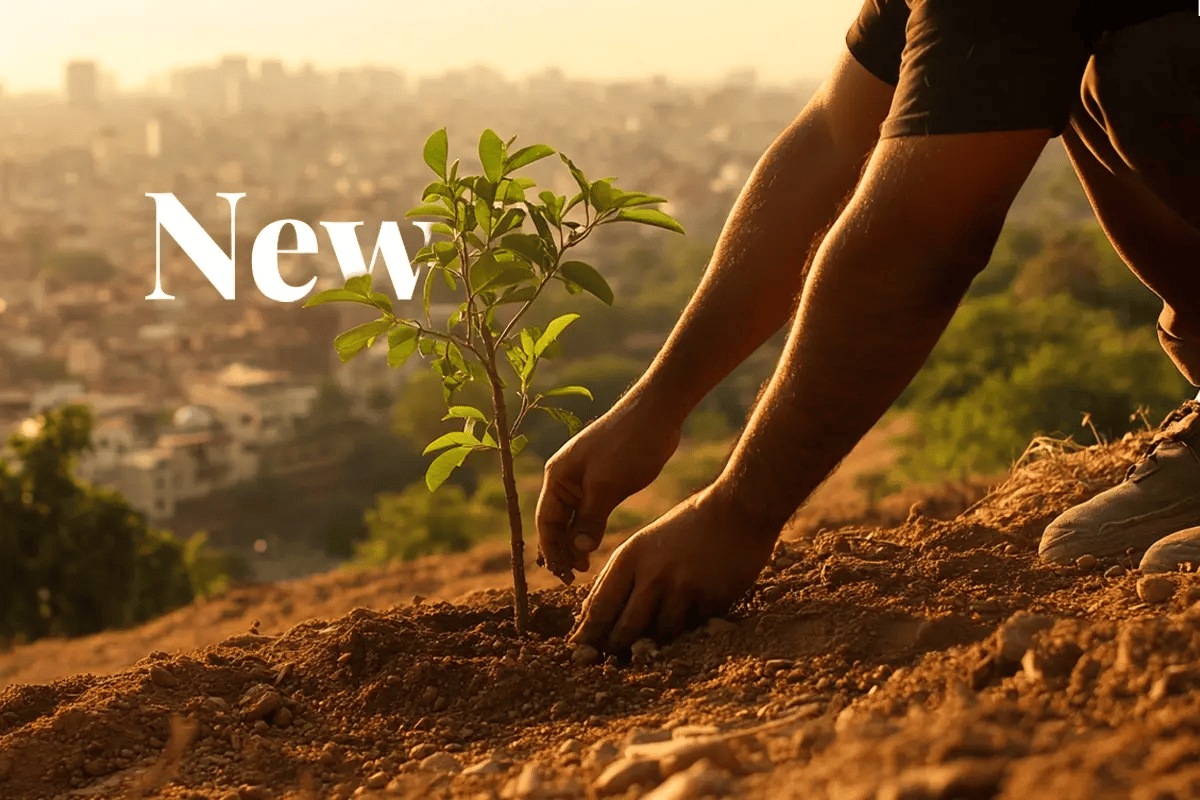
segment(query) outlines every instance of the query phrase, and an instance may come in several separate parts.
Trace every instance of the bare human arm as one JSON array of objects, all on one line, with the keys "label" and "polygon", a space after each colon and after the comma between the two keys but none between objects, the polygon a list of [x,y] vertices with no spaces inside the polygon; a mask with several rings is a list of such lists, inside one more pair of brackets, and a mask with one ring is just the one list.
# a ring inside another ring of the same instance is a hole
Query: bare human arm
[{"label": "bare human arm", "polygon": [[885,139],[877,145],[855,193],[824,240],[814,260],[784,354],[728,464],[717,481],[623,543],[612,556],[589,595],[572,640],[619,651],[644,634],[667,640],[689,625],[723,611],[749,587],[769,558],[781,526],[896,398],[923,363],[947,325],[972,279],[986,265],[1010,204],[1051,134],[1048,129]]},{"label": "bare human arm", "polygon": [[614,507],[653,481],[678,445],[681,425],[698,402],[740,363],[783,326],[793,312],[804,281],[806,262],[855,186],[891,102],[892,88],[867,72],[847,53],[801,114],[764,154],[741,194],[718,243],[706,275],[654,363],[615,407],[570,442],[547,463],[544,486],[536,511],[541,551],[549,569],[570,583],[573,569],[587,570],[589,552],[597,546]]}]

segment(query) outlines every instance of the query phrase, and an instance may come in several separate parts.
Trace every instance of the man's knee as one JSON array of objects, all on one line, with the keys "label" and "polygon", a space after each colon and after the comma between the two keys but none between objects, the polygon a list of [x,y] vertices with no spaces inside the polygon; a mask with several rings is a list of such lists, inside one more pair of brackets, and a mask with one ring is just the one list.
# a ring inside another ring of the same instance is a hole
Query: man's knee
[{"label": "man's knee", "polygon": [[1161,345],[1187,380],[1195,386],[1200,387],[1200,320],[1182,316],[1169,306],[1165,306],[1158,322],[1158,334]]}]

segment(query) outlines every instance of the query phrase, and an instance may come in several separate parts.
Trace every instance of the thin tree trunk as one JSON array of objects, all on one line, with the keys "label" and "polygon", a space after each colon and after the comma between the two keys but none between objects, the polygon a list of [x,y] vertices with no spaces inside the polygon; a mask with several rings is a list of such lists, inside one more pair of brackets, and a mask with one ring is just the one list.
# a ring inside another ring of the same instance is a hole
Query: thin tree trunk
[{"label": "thin tree trunk", "polygon": [[511,537],[511,565],[514,582],[515,610],[515,622],[518,635],[523,637],[528,630],[529,620],[528,592],[524,564],[524,544],[520,506],[515,479],[510,437],[508,427],[507,410],[502,387],[498,377],[492,373],[491,379],[497,438],[500,451],[502,478],[509,518]]}]

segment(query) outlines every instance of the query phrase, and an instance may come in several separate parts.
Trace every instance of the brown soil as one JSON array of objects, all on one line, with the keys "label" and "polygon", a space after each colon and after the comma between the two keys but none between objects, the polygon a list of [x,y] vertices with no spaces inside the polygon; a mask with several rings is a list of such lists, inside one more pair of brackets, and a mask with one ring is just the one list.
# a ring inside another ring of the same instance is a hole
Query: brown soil
[{"label": "brown soil", "polygon": [[[1175,574],[1156,604],[1140,600],[1135,572],[1105,577],[1109,563],[1056,569],[1037,562],[1036,546],[1042,527],[1060,511],[1119,481],[1141,442],[1136,440],[1069,453],[1050,445],[972,509],[945,521],[914,511],[893,528],[864,524],[827,528],[781,545],[753,591],[727,617],[658,650],[639,650],[632,660],[592,662],[563,643],[585,589],[541,588],[534,596],[536,635],[522,643],[513,637],[510,603],[504,585],[503,546],[371,572],[334,574],[297,583],[248,589],[170,615],[143,628],[72,642],[39,643],[4,657],[6,688],[0,690],[0,797],[16,800],[65,796],[207,798],[413,796],[536,798],[594,796],[692,797],[712,795],[894,800],[924,798],[1182,798],[1200,795],[1200,711],[1189,692],[1200,684],[1200,580],[1190,573]],[[59,675],[95,671],[38,685],[56,656]],[[411,603],[413,593],[459,599]]]}]

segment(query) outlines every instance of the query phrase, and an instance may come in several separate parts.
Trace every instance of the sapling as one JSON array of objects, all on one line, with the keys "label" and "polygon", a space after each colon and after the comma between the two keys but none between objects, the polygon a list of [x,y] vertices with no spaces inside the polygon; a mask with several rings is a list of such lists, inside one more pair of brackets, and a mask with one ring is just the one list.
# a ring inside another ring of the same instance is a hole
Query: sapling
[{"label": "sapling", "polygon": [[[520,169],[557,153],[550,146],[537,144],[512,150],[516,136],[505,142],[489,128],[480,136],[478,153],[483,175],[459,175],[459,160],[448,165],[448,136],[442,128],[425,141],[423,159],[437,177],[422,191],[422,204],[409,211],[406,217],[433,217],[431,232],[443,237],[418,251],[412,259],[416,270],[428,263],[423,290],[424,320],[398,315],[388,295],[372,290],[370,274],[348,278],[343,287],[322,291],[305,302],[306,307],[329,302],[352,302],[374,307],[381,316],[336,336],[335,347],[343,363],[377,341],[387,339],[389,366],[398,367],[418,353],[440,377],[448,409],[443,421],[461,421],[462,428],[438,437],[425,448],[425,454],[439,453],[428,466],[424,481],[433,492],[474,452],[498,451],[510,528],[516,630],[522,636],[528,629],[529,616],[521,513],[513,464],[528,439],[520,431],[530,412],[543,412],[565,425],[572,436],[582,425],[571,411],[555,405],[556,399],[572,395],[593,398],[587,387],[572,385],[539,390],[533,388],[539,361],[555,354],[558,338],[580,315],[564,313],[542,327],[521,323],[554,282],[570,293],[587,292],[611,306],[614,291],[592,265],[565,257],[603,224],[633,222],[684,233],[678,221],[656,207],[666,198],[616,188],[613,177],[590,182],[569,157],[558,155],[580,190],[572,198],[544,190],[531,200],[534,180],[516,175]],[[463,300],[444,323],[437,326],[429,314],[436,275]],[[491,412],[455,402],[457,392],[471,382],[483,382],[491,392]]]}]

